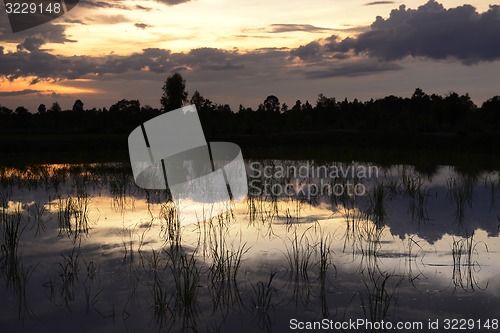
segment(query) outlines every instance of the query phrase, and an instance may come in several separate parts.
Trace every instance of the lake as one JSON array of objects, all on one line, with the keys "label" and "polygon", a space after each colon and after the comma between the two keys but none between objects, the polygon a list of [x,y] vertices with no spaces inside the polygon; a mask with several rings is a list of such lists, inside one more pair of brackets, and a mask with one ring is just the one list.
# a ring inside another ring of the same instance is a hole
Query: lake
[{"label": "lake", "polygon": [[229,203],[223,213],[203,216],[193,214],[184,208],[207,205],[187,199],[180,202],[172,202],[167,191],[141,189],[135,185],[129,163],[28,165],[23,167],[0,167],[0,294],[0,324],[4,332],[55,332],[72,331],[93,332],[156,331],[221,332],[280,332],[303,329],[355,332],[403,331],[424,332],[460,329],[489,332],[498,331],[500,315],[500,176],[498,171],[467,171],[451,166],[441,166],[424,170],[408,165],[383,166],[358,162],[345,163],[310,160],[246,160],[249,195],[240,202]]}]

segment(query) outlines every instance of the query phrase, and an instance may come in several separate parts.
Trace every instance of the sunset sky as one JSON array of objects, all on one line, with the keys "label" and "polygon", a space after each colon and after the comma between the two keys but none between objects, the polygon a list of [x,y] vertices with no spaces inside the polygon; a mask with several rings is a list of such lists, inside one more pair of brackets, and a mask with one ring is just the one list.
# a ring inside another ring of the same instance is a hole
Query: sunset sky
[{"label": "sunset sky", "polygon": [[475,1],[470,4],[457,0],[424,1],[312,0],[308,1],[176,0],[83,0],[67,14],[46,24],[18,33],[12,33],[2,3],[0,9],[0,104],[12,108],[22,105],[34,113],[41,102],[48,106],[57,100],[65,110],[71,108],[76,99],[82,99],[86,108],[107,108],[120,99],[139,99],[142,104],[159,108],[163,82],[172,73],[179,72],[185,77],[190,95],[196,90],[216,103],[228,103],[235,109],[240,104],[255,108],[271,93],[290,106],[298,99],[314,104],[320,92],[329,97],[367,100],[388,95],[410,96],[418,86],[428,93],[446,94],[452,91],[469,94],[478,105],[489,98],[500,94],[500,7],[493,1]]}]

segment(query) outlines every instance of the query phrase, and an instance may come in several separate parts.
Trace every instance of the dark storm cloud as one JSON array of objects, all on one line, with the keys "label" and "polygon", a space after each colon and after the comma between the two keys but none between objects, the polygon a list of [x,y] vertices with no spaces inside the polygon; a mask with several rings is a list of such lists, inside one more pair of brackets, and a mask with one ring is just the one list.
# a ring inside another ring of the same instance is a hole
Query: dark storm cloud
[{"label": "dark storm cloud", "polygon": [[144,23],[136,23],[135,26],[137,28],[143,30],[152,26],[149,25]]},{"label": "dark storm cloud", "polygon": [[191,1],[189,0],[154,0],[157,2],[162,3],[166,5],[171,6],[180,4],[185,3]]},{"label": "dark storm cloud", "polygon": [[4,53],[3,47],[0,47],[0,62],[3,66],[0,67],[0,75],[12,80],[20,77],[35,76],[39,78],[79,78],[78,72],[83,71],[80,66],[83,61],[76,61],[76,58],[84,59],[84,57],[57,57],[42,51],[38,51],[26,52],[22,50],[15,52]]},{"label": "dark storm cloud", "polygon": [[97,8],[112,9],[110,8],[125,10],[135,10],[133,9],[140,10],[148,11],[152,10],[152,8],[143,6],[141,5],[136,5],[132,7],[130,6],[125,5],[123,0],[96,1],[88,0],[80,0],[79,2],[79,6],[80,6],[93,9]]},{"label": "dark storm cloud", "polygon": [[321,59],[322,57],[321,46],[318,42],[314,41],[304,45],[290,51],[291,58],[292,57],[297,57],[304,61],[317,61]]},{"label": "dark storm cloud", "polygon": [[333,77],[354,77],[404,69],[400,65],[388,62],[375,60],[364,58],[354,58],[347,53],[337,51],[331,48],[329,44],[334,44],[338,40],[337,36],[333,35],[326,39],[326,44],[320,44],[317,40],[289,51],[289,55],[288,60],[300,59],[307,66],[294,72],[307,79],[319,79]]},{"label": "dark storm cloud", "polygon": [[42,45],[46,43],[47,42],[43,39],[38,37],[28,37],[18,45],[18,49],[24,49],[30,51],[35,51],[39,49]]},{"label": "dark storm cloud", "polygon": [[93,22],[91,23],[112,24],[130,22],[132,20],[125,16],[120,14],[115,14],[117,15],[97,15],[90,17],[86,17],[86,20]]},{"label": "dark storm cloud", "polygon": [[239,35],[235,35],[234,37],[239,38],[255,38],[266,39],[273,38],[275,37],[267,36],[252,35],[240,34]]},{"label": "dark storm cloud", "polygon": [[339,47],[339,43],[340,37],[336,35],[333,35],[325,39],[325,43],[326,42],[323,46],[324,50],[327,51],[334,52],[338,52]]},{"label": "dark storm cloud", "polygon": [[312,26],[314,25],[304,24],[271,24],[268,32],[273,33],[298,32],[296,31],[307,32],[311,32],[311,33],[327,31],[332,30],[328,28],[327,28]]},{"label": "dark storm cloud", "polygon": [[92,8],[104,8],[108,9],[111,8],[127,10],[133,9],[129,7],[123,4],[122,5],[123,0],[100,1],[84,0],[80,0],[78,5],[83,7]]},{"label": "dark storm cloud", "polygon": [[63,21],[66,23],[74,24],[87,25],[87,23],[86,23],[81,20],[77,19],[71,19],[64,16],[63,17]]},{"label": "dark storm cloud", "polygon": [[317,79],[333,77],[355,77],[390,71],[394,71],[404,69],[400,65],[384,62],[360,61],[351,62],[334,65],[329,68],[325,67],[318,70],[306,71],[303,72],[303,76],[308,79]]},{"label": "dark storm cloud", "polygon": [[197,68],[205,70],[227,70],[243,68],[244,66],[238,62],[239,53],[231,52],[219,49],[211,48],[199,48],[191,50],[186,56],[182,55],[178,60],[185,63],[191,67]]},{"label": "dark storm cloud", "polygon": [[37,90],[27,89],[19,91],[14,91],[0,92],[0,97],[9,97],[16,96],[27,95],[36,93],[40,93],[42,91]]},{"label": "dark storm cloud", "polygon": [[365,32],[370,30],[370,27],[368,26],[357,26],[355,27],[346,28],[340,29],[332,29],[332,30],[345,33],[351,32],[352,33],[358,33]]},{"label": "dark storm cloud", "polygon": [[331,47],[335,42],[338,38],[335,34],[325,39],[326,43],[321,45],[318,41],[314,41],[307,44],[291,50],[289,51],[290,57],[287,59],[292,60],[298,58],[306,63],[314,63],[320,61],[327,63],[331,61],[347,59],[350,57],[347,53],[337,51]]},{"label": "dark storm cloud", "polygon": [[147,11],[151,11],[152,9],[153,8],[146,7],[139,5],[135,5],[135,9]]},{"label": "dark storm cloud", "polygon": [[[41,43],[34,40],[30,44],[27,40],[14,52],[5,52],[4,48],[0,46],[0,76],[12,80],[23,77],[35,77],[34,84],[40,80],[52,80],[86,78],[99,79],[105,76],[109,80],[118,75],[127,75],[135,73],[150,73],[161,74],[181,70],[188,70],[200,76],[214,76],[213,71],[217,71],[217,78],[230,78],[236,75],[247,77],[271,77],[292,75],[297,74],[306,79],[310,79],[339,76],[358,76],[400,69],[400,66],[385,62],[364,61],[367,59],[346,59],[345,54],[336,52],[326,52],[323,46],[317,42],[313,42],[293,50],[285,48],[265,48],[243,53],[213,48],[200,48],[181,53],[174,53],[169,50],[156,48],[148,48],[130,55],[84,56],[69,56],[53,55],[36,47]],[[288,66],[290,58],[299,58],[305,62],[310,62],[310,66],[306,67],[300,71],[294,71],[292,67]]]},{"label": "dark storm cloud", "polygon": [[372,2],[369,2],[364,4],[364,6],[380,5],[393,4],[396,2],[394,1],[376,1]]},{"label": "dark storm cloud", "polygon": [[[242,34],[236,37],[258,37],[260,36],[254,36],[255,33],[264,33],[275,34],[279,33],[300,32],[316,33],[321,32],[332,31],[336,29],[334,29],[314,26],[309,24],[272,24],[266,27],[246,29],[242,29]],[[266,37],[259,37],[261,38],[270,38],[266,36]]]},{"label": "dark storm cloud", "polygon": [[26,38],[39,38],[43,40],[47,43],[59,43],[74,42],[74,40],[69,39],[66,35],[65,30],[65,26],[51,22],[46,23],[42,25],[36,27],[36,29],[30,29],[22,31],[16,33],[12,33],[8,20],[4,12],[0,11],[0,41],[8,43],[18,43]]},{"label": "dark storm cloud", "polygon": [[68,38],[65,32],[66,25],[57,24],[50,22],[36,27],[36,29],[30,29],[14,33],[13,34],[7,17],[4,11],[0,11],[0,40],[5,43],[14,43],[18,44],[18,48],[32,51],[40,48],[43,44],[50,43],[71,43],[76,41]]},{"label": "dark storm cloud", "polygon": [[172,59],[173,57],[171,51],[157,48],[149,48],[144,50],[140,53],[135,53],[131,55],[121,56],[112,55],[104,58],[92,58],[92,62],[96,64],[95,66],[96,74],[102,75],[105,74],[115,74],[124,73],[130,71],[145,70],[156,73],[165,73],[179,65]]},{"label": "dark storm cloud", "polygon": [[417,9],[408,9],[403,5],[392,11],[389,18],[385,19],[379,16],[367,31],[354,38],[347,38],[341,41],[333,40],[325,45],[325,49],[341,52],[365,53],[370,56],[385,60],[393,60],[402,59],[408,56],[429,58],[437,60],[451,58],[455,58],[468,65],[483,61],[492,61],[500,59],[500,44],[496,41],[500,33],[500,5],[491,5],[488,11],[479,14],[472,5],[465,5],[454,8],[446,9],[440,4],[432,0]]},{"label": "dark storm cloud", "polygon": [[30,46],[30,53],[25,46],[19,48],[16,52],[5,52],[4,48],[0,46],[0,76],[13,80],[22,77],[35,76],[40,79],[73,79],[90,76],[94,77],[109,74],[120,74],[133,71],[146,71],[156,73],[166,73],[177,68],[190,68],[196,70],[229,70],[240,69],[245,66],[237,60],[242,56],[236,53],[223,50],[208,48],[194,49],[187,53],[173,53],[169,50],[154,48],[144,49],[142,52],[124,56],[112,55],[96,57],[78,56],[56,56]]}]

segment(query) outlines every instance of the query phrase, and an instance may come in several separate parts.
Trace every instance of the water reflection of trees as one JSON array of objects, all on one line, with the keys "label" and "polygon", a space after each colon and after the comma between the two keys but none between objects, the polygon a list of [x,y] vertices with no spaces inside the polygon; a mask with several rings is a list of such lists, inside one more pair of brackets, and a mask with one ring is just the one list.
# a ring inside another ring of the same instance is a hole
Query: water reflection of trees
[{"label": "water reflection of trees", "polygon": [[[368,191],[364,196],[308,196],[249,195],[243,215],[233,210],[205,221],[198,221],[191,231],[196,233],[195,242],[186,243],[186,227],[182,226],[174,204],[168,201],[164,191],[147,191],[136,188],[130,176],[117,175],[112,167],[95,165],[87,167],[60,167],[23,170],[17,174],[13,171],[0,180],[2,187],[1,255],[0,266],[4,280],[18,298],[25,315],[30,313],[26,286],[32,275],[37,273],[35,266],[23,266],[20,254],[14,255],[23,239],[22,226],[38,237],[51,232],[51,221],[57,224],[73,245],[72,249],[61,252],[44,284],[50,301],[56,306],[112,318],[129,318],[131,299],[143,297],[154,325],[163,329],[182,330],[211,328],[220,328],[233,316],[252,317],[259,329],[271,331],[275,324],[277,307],[304,314],[312,309],[322,317],[341,319],[341,307],[350,312],[344,316],[361,316],[371,320],[391,319],[397,307],[397,294],[402,287],[419,289],[417,282],[428,279],[420,264],[425,256],[424,241],[412,233],[399,242],[402,253],[386,254],[384,243],[391,237],[392,227],[402,221],[393,214],[393,205],[408,202],[407,221],[418,225],[423,235],[430,226],[427,205],[439,195],[430,181],[410,168],[402,167],[396,172],[388,169],[384,179],[364,181]],[[92,255],[85,246],[89,240],[89,212],[92,198],[109,195],[109,208],[124,215],[135,210],[138,200],[145,200],[144,220],[132,222],[132,227],[125,227],[123,246],[119,249],[122,258],[111,270],[109,261]],[[487,282],[479,280],[480,255],[488,247],[470,236],[454,238],[449,266],[452,270],[451,279],[454,287],[473,292],[489,287]],[[247,265],[251,245],[246,244],[243,226],[262,232],[268,240],[282,240],[282,255],[277,260],[258,267]],[[446,183],[448,198],[455,206],[471,207],[477,196],[478,177],[452,174]],[[8,213],[17,189],[25,187],[48,192],[60,202],[46,198],[56,209],[43,205],[44,200]],[[103,269],[126,276],[124,286],[128,300],[114,299],[102,287]],[[338,290],[345,268],[355,266],[348,278],[359,277],[360,286]],[[406,263],[403,270],[389,270],[385,263],[390,259]],[[493,198],[499,189],[498,180],[492,178],[486,183]],[[341,253],[335,253],[335,245],[342,243],[341,251],[350,255],[350,261],[339,260]],[[320,218],[307,211],[313,206],[329,213]],[[467,214],[460,214],[458,207],[453,217],[463,215],[461,226],[467,227]],[[161,239],[161,246],[152,248],[150,237]],[[337,294],[355,292],[350,300],[341,299]],[[332,183],[345,183],[347,179],[335,178]],[[266,181],[280,183],[280,178]],[[23,213],[26,221],[17,220]]]}]

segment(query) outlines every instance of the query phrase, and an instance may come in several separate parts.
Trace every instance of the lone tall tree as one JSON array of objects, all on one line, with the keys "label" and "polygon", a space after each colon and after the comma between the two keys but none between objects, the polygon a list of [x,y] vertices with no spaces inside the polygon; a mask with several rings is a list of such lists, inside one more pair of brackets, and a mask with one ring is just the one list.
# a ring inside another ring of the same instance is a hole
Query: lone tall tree
[{"label": "lone tall tree", "polygon": [[79,99],[74,102],[72,109],[73,112],[83,112],[84,110],[84,106],[83,102]]},{"label": "lone tall tree", "polygon": [[167,78],[163,87],[163,94],[161,99],[161,103],[163,107],[164,111],[168,111],[176,109],[182,107],[183,104],[187,102],[188,93],[185,90],[185,81],[179,73],[175,73]]}]

